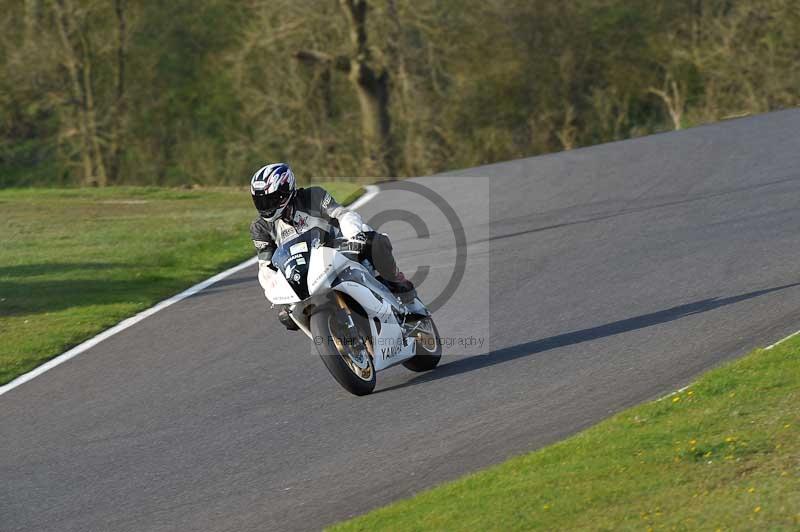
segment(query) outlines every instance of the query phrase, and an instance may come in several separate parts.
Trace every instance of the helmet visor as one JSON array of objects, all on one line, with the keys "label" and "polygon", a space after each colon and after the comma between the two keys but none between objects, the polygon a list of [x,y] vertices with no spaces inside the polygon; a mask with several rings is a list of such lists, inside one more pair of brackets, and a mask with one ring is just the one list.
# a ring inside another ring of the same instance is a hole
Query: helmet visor
[{"label": "helmet visor", "polygon": [[257,195],[253,196],[253,200],[256,208],[262,216],[273,216],[277,209],[284,205],[288,197],[288,192],[282,191],[277,191],[271,194]]}]

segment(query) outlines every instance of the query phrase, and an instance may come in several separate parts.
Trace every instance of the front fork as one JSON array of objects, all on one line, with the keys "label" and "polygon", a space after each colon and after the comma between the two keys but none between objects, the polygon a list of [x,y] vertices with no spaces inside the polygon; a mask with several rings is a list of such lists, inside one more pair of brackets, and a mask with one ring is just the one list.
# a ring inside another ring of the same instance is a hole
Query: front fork
[{"label": "front fork", "polygon": [[346,322],[348,329],[353,330],[355,329],[355,324],[353,320],[352,315],[349,308],[346,303],[343,296],[338,291],[334,291],[334,295],[338,306],[344,313],[346,317]]},{"label": "front fork", "polygon": [[334,295],[337,305],[345,318],[344,321],[350,333],[351,337],[361,338],[370,356],[374,357],[372,342],[365,339],[363,339],[356,326],[353,318],[352,313],[343,296],[339,291],[334,290]]}]

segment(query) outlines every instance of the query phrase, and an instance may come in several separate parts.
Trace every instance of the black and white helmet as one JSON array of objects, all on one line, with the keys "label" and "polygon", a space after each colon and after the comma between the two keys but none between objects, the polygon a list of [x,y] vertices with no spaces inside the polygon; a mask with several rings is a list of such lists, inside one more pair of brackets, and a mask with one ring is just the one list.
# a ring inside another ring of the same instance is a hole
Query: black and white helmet
[{"label": "black and white helmet", "polygon": [[296,182],[295,177],[289,165],[284,163],[267,164],[259,169],[253,176],[251,180],[251,193],[254,204],[261,217],[270,222],[277,220],[282,214],[296,192]]}]

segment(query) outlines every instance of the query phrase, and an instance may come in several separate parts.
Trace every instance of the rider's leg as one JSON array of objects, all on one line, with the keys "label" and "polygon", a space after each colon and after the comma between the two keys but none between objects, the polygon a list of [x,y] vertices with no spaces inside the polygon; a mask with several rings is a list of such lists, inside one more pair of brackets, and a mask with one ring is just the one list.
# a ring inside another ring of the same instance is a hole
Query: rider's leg
[{"label": "rider's leg", "polygon": [[388,237],[384,234],[376,232],[368,233],[367,257],[373,265],[378,273],[387,283],[391,290],[405,301],[411,301],[417,296],[413,285],[403,274],[398,268],[392,252],[392,246]]}]

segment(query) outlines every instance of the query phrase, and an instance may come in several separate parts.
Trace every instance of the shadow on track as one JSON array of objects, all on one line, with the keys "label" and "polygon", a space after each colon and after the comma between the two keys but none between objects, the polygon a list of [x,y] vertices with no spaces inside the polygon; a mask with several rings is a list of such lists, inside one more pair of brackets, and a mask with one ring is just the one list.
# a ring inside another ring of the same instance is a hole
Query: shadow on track
[{"label": "shadow on track", "polygon": [[[468,241],[467,245],[490,242],[553,230],[562,228],[608,220],[632,214],[638,214],[668,207],[679,206],[740,193],[747,193],[758,189],[800,181],[800,176],[793,174],[784,178],[764,183],[733,188],[721,191],[696,194],[686,198],[664,201],[659,201],[657,197],[649,200],[636,198],[645,205],[629,208],[623,208],[606,212],[599,212],[586,217],[544,225],[539,225],[513,232],[496,234],[483,238]],[[540,218],[556,219],[577,209],[584,209],[601,206],[605,201],[577,205],[566,208],[534,213],[506,218],[499,218],[486,225],[493,226],[522,225],[533,223]],[[414,236],[393,239],[394,243],[419,241],[419,237]],[[438,231],[430,234],[428,238],[436,240],[451,233],[447,231]],[[406,253],[405,257],[415,255]]]},{"label": "shadow on track", "polygon": [[220,280],[209,287],[191,296],[191,298],[199,298],[221,292],[231,287],[238,287],[238,285],[252,285],[240,288],[245,289],[248,291],[255,290],[257,293],[262,291],[258,282],[257,275],[248,275],[243,277],[236,277]]},{"label": "shadow on track", "polygon": [[555,349],[616,335],[665,323],[688,316],[705,312],[778,291],[800,286],[799,282],[723,298],[710,298],[643,315],[524,343],[500,349],[483,354],[460,359],[441,365],[435,370],[415,377],[408,381],[374,392],[380,393],[437,380],[511,361],[520,358]]},{"label": "shadow on track", "polygon": [[[680,206],[687,204],[726,196],[739,193],[747,193],[757,189],[795,182],[799,179],[797,175],[793,174],[788,177],[773,181],[719,191],[695,195],[690,197],[669,201],[654,202],[649,205],[618,210],[608,213],[599,213],[595,216],[526,229],[514,232],[490,236],[490,237],[468,242],[472,244],[490,241],[494,241],[567,227],[607,220],[631,214],[637,214],[667,207]],[[494,224],[505,224],[517,222],[524,222],[530,219],[530,215],[497,220]],[[551,213],[538,213],[542,215]],[[585,207],[589,205],[581,205]]]}]

